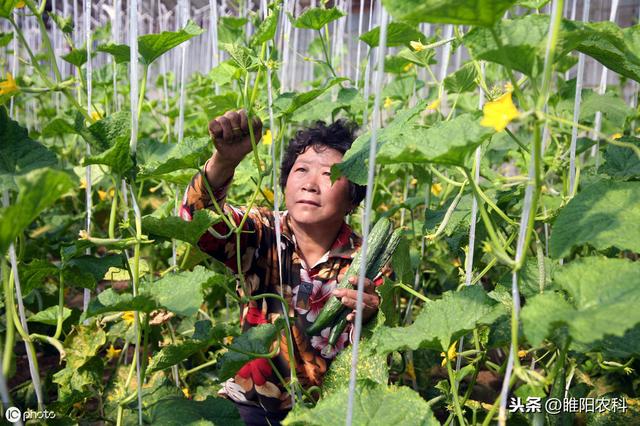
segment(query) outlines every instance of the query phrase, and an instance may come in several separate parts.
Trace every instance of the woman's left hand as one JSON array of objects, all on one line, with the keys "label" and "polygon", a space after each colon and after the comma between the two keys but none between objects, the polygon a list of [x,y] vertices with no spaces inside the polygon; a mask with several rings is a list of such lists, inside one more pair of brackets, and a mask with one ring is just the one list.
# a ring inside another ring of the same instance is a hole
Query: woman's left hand
[{"label": "woman's left hand", "polygon": [[[380,299],[375,290],[375,286],[373,282],[366,277],[364,280],[363,307],[363,322],[368,321],[378,310]],[[357,297],[357,289],[354,288],[357,286],[358,277],[354,276],[349,279],[349,283],[353,285],[354,289],[337,289],[333,291],[333,295],[339,298],[342,304],[347,307],[353,309],[353,312],[349,313],[347,317],[347,320],[352,322],[355,318],[355,313]],[[343,277],[338,277],[339,282]]]}]

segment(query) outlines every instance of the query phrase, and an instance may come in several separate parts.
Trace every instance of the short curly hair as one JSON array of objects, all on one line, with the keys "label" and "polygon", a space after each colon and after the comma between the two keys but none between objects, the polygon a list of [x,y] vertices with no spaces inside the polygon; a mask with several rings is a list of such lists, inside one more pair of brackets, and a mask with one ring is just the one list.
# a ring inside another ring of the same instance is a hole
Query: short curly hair
[{"label": "short curly hair", "polygon": [[[317,153],[327,148],[331,148],[336,150],[343,154],[350,148],[355,138],[356,124],[343,119],[340,119],[328,125],[322,121],[316,121],[314,125],[304,129],[298,130],[286,149],[281,165],[280,184],[284,192],[289,174],[298,156],[303,153],[311,146]],[[350,200],[355,209],[365,197],[366,193],[366,186],[360,185],[349,181],[349,194]]]}]

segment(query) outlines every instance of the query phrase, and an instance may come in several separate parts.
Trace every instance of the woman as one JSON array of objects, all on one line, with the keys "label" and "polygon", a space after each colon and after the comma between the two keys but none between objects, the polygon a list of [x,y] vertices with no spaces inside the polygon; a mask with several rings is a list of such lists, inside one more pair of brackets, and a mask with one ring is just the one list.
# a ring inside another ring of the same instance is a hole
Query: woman
[{"label": "woman", "polygon": [[[356,290],[336,289],[337,282],[348,268],[362,241],[345,222],[344,217],[353,211],[365,196],[365,187],[353,183],[342,177],[331,184],[330,167],[339,162],[354,140],[353,127],[341,120],[327,126],[321,122],[310,128],[299,131],[289,145],[283,158],[280,183],[285,195],[287,209],[280,217],[282,240],[280,247],[282,283],[279,272],[274,213],[267,208],[255,208],[250,211],[240,238],[241,261],[246,291],[253,295],[264,293],[282,294],[287,301],[294,345],[297,377],[304,388],[320,385],[331,361],[348,342],[350,326],[345,330],[332,350],[321,352],[328,342],[329,328],[323,329],[319,336],[308,336],[305,332],[333,293],[346,306],[355,310]],[[239,225],[245,210],[224,203],[236,166],[252,149],[247,115],[244,110],[228,112],[210,122],[209,128],[216,150],[206,164],[204,174],[196,174],[185,194],[181,214],[184,219],[190,220],[196,210],[213,207],[205,178],[217,202]],[[243,366],[234,377],[225,383],[220,393],[236,403],[246,424],[278,424],[291,407],[291,398],[273,367],[286,382],[290,376],[288,352],[285,338],[281,337],[279,354],[271,360],[256,359]],[[254,326],[274,321],[283,315],[282,305],[278,300],[266,298],[251,302],[242,308],[241,323],[244,332]],[[199,241],[200,248],[237,272],[236,237],[233,233],[227,238],[217,238],[208,232]],[[379,303],[374,284],[366,279],[363,317],[365,321],[375,315]],[[262,124],[258,118],[252,122],[256,142],[261,139]],[[226,224],[220,223],[214,227],[220,237],[229,234]],[[242,297],[244,291],[239,285],[238,291]]]}]

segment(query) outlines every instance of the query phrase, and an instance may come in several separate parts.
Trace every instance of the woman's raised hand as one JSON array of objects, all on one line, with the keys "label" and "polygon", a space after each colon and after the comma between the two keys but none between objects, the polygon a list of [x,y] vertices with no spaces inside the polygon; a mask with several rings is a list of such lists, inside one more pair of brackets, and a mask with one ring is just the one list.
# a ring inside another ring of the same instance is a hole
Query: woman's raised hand
[{"label": "woman's raised hand", "polygon": [[[228,111],[223,115],[211,120],[209,124],[209,132],[216,148],[216,161],[223,162],[229,164],[237,165],[252,149],[249,125],[246,111],[242,109],[238,111]],[[262,136],[262,122],[258,117],[254,116],[252,121],[253,132],[256,144],[259,142]]]}]

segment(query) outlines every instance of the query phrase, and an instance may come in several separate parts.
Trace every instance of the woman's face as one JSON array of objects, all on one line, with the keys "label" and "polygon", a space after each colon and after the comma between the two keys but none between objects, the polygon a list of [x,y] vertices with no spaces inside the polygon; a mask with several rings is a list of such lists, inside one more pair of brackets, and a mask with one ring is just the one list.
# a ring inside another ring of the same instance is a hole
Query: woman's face
[{"label": "woman's face", "polygon": [[341,177],[332,185],[330,177],[330,170],[332,165],[338,163],[342,160],[343,154],[333,148],[323,147],[319,152],[311,146],[298,156],[291,170],[286,183],[285,190],[286,206],[289,212],[291,219],[301,225],[329,226],[328,230],[337,224],[341,224],[347,212],[353,208],[349,195],[349,182],[345,177]]}]

